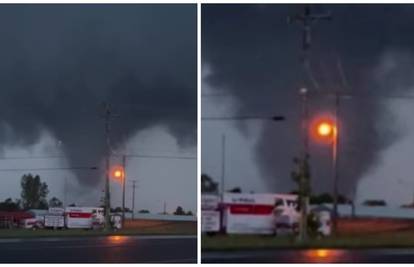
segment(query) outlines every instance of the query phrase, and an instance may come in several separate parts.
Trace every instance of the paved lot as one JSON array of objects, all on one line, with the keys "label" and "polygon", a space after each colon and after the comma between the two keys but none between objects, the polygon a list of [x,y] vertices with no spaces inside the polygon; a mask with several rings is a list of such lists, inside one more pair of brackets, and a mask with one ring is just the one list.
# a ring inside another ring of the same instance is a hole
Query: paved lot
[{"label": "paved lot", "polygon": [[156,263],[166,263],[170,262],[179,263],[193,263],[197,262],[197,240],[196,236],[109,236],[105,237],[54,238],[20,239],[0,239],[0,262],[3,263],[139,263],[143,262]]}]

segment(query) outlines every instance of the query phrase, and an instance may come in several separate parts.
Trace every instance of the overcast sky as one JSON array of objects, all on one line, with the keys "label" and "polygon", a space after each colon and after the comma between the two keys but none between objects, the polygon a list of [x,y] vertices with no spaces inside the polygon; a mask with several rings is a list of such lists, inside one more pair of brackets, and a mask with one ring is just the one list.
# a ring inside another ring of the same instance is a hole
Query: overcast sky
[{"label": "overcast sky", "polygon": [[[42,180],[48,183],[51,197],[56,196],[70,204],[74,202],[79,205],[98,205],[102,195],[103,181],[103,157],[105,150],[104,122],[102,118],[102,102],[109,102],[118,116],[111,121],[111,146],[114,153],[177,156],[196,156],[196,84],[197,78],[196,5],[1,5],[0,10],[0,82],[0,142],[3,157],[29,157],[63,155],[63,158],[43,159],[12,159],[0,161],[1,168],[25,168],[87,166],[99,166],[99,171],[24,171],[0,172],[0,199],[20,197],[20,175],[29,172],[41,175]],[[131,158],[127,162],[127,178],[137,180],[136,199],[136,209],[148,209],[154,212],[162,212],[164,200],[168,211],[173,211],[179,204],[186,210],[196,211],[196,160]],[[121,203],[120,184],[112,183],[112,205],[117,206]],[[127,206],[131,206],[131,183],[127,187]]]},{"label": "overcast sky", "polygon": [[[414,29],[414,6],[403,5],[312,5],[312,13],[332,13],[333,20],[314,23],[312,27],[312,44],[310,54],[310,72],[315,77],[317,84],[310,82],[309,74],[303,70],[301,63],[302,29],[298,23],[287,24],[287,16],[303,13],[303,5],[202,5],[202,94],[203,116],[257,115],[262,116],[283,115],[287,118],[285,122],[224,122],[202,121],[202,171],[219,181],[221,174],[221,134],[226,133],[226,190],[239,185],[244,191],[265,192],[287,192],[295,189],[290,177],[293,157],[299,155],[301,149],[299,88],[304,86],[313,91],[344,91],[357,95],[352,99],[342,99],[340,106],[340,146],[339,150],[340,192],[349,196],[356,190],[358,199],[379,198],[394,204],[412,202],[414,195],[414,179],[412,175],[411,162],[414,139],[414,125],[411,121],[413,110],[412,99],[397,99],[381,97],[388,95],[413,95],[414,39],[412,33]],[[312,185],[314,192],[324,192],[332,190],[332,172],[329,148],[312,143],[310,147],[312,175]],[[333,113],[334,99],[327,97],[313,97],[310,101],[310,112],[314,118],[322,113]]]}]

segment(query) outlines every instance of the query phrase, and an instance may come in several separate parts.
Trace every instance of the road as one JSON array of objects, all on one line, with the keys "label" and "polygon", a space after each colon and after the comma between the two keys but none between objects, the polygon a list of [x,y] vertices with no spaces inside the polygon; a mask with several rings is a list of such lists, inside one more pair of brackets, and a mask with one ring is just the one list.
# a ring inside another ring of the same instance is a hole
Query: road
[{"label": "road", "polygon": [[275,249],[273,250],[237,251],[227,252],[202,252],[202,263],[414,263],[414,249],[356,249],[354,250],[342,249]]},{"label": "road", "polygon": [[0,239],[0,262],[3,263],[145,263],[197,263],[197,236],[107,236],[105,237],[83,237],[47,238],[25,239]]}]

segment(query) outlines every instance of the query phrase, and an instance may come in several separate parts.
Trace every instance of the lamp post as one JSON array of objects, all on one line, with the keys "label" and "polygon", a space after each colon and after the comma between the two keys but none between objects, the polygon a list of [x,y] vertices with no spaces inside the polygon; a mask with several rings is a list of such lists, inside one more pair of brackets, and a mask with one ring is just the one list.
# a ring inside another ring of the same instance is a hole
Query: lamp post
[{"label": "lamp post", "polygon": [[337,203],[338,195],[338,152],[337,154],[338,146],[338,135],[339,137],[337,114],[335,114],[334,120],[326,119],[321,119],[321,121],[317,123],[316,128],[316,136],[322,141],[327,141],[331,144],[332,156],[333,183],[333,232],[336,236],[337,228],[337,214],[338,214],[337,210],[338,202]]},{"label": "lamp post", "polygon": [[122,223],[124,226],[125,214],[125,192],[126,174],[125,166],[126,162],[126,158],[127,157],[123,156],[122,161],[122,166],[116,166],[113,172],[113,175],[115,179],[119,180],[122,186]]}]

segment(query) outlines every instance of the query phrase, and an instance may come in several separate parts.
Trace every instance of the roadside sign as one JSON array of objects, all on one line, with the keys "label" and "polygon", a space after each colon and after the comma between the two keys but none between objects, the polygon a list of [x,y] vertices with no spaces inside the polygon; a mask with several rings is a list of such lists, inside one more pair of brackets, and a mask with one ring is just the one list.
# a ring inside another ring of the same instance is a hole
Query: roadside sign
[{"label": "roadside sign", "polygon": [[202,223],[202,232],[218,232],[220,229],[220,212],[218,211],[208,211],[204,210],[201,215],[202,215],[201,221]]}]

